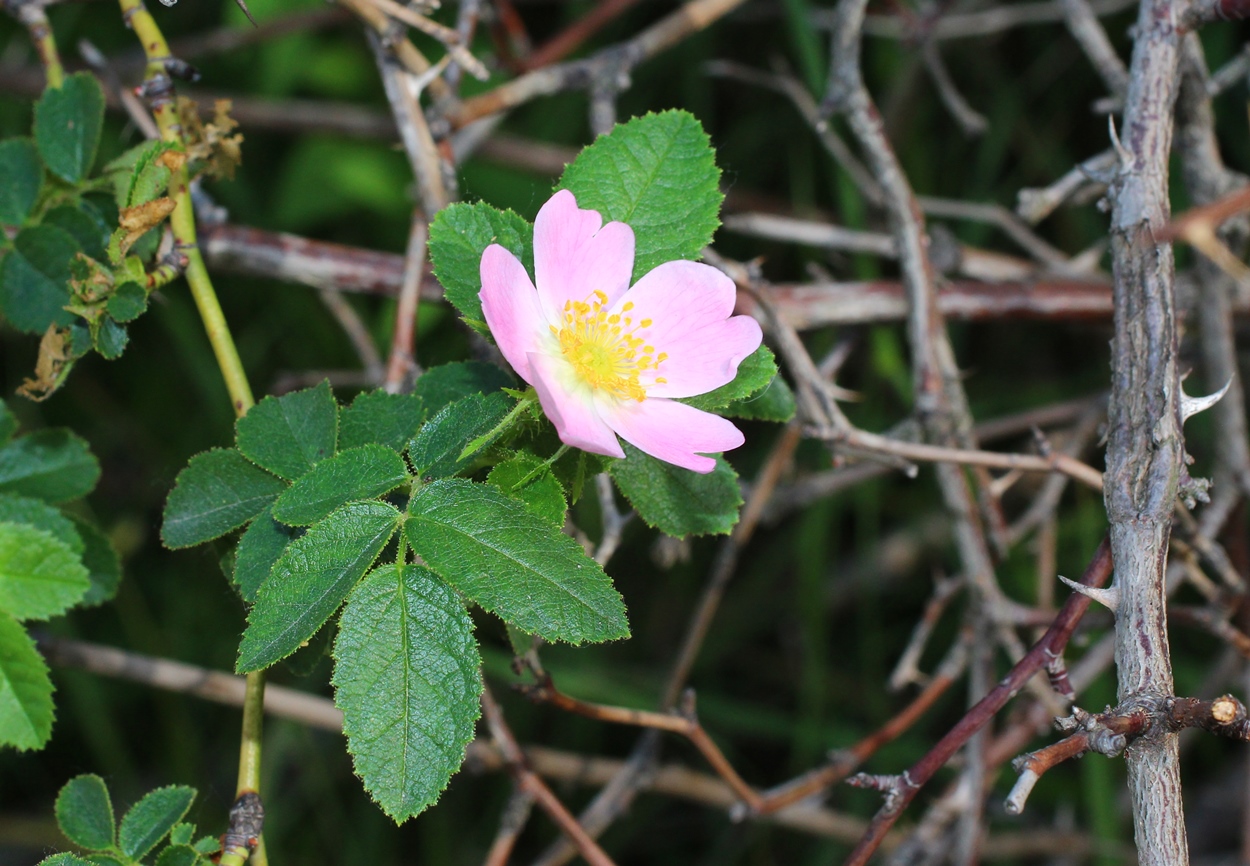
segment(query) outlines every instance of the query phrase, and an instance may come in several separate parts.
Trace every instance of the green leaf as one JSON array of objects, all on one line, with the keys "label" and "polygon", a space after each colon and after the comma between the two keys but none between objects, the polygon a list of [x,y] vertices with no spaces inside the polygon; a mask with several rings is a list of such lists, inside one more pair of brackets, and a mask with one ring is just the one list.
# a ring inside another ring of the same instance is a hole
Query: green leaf
[{"label": "green leaf", "polygon": [[103,173],[112,182],[114,189],[114,198],[118,207],[125,207],[150,201],[160,196],[166,188],[169,177],[169,170],[155,161],[162,153],[172,148],[170,143],[153,139],[136,145],[115,158],[104,166]]},{"label": "green leaf", "polygon": [[317,522],[348,501],[370,499],[385,495],[410,479],[401,455],[386,446],[374,444],[349,449],[319,463],[279,496],[272,506],[273,516],[284,523],[294,526],[306,526]]},{"label": "green leaf", "polygon": [[155,847],[186,814],[196,796],[196,790],[186,786],[169,786],[152,790],[130,809],[122,819],[118,836],[119,846],[123,854],[133,859],[141,858]]},{"label": "green leaf", "polygon": [[621,443],[627,457],[612,464],[610,471],[619,488],[647,524],[671,536],[727,534],[737,522],[742,501],[736,473],[721,457],[717,457],[717,467],[709,474],[701,474],[672,465],[645,454],[627,443]]},{"label": "green leaf", "polygon": [[216,837],[204,836],[197,840],[193,846],[200,854],[207,855],[215,853],[221,850],[221,846],[220,839]]},{"label": "green leaf", "polygon": [[134,866],[133,862],[123,860],[108,854],[98,853],[87,854],[85,859],[89,866]]},{"label": "green leaf", "polygon": [[494,365],[476,361],[446,364],[428,369],[415,383],[414,394],[422,400],[427,416],[431,417],[453,402],[475,393],[488,394],[515,385],[511,375]]},{"label": "green leaf", "polygon": [[586,555],[579,544],[516,500],[489,486],[458,479],[442,479],[420,489],[410,501],[406,534],[410,545],[438,574],[478,604],[523,629],[548,639],[577,643],[625,638],[629,632],[623,602],[601,567]]},{"label": "green leaf", "polygon": [[82,251],[97,261],[104,261],[106,257],[106,246],[110,231],[109,227],[103,224],[94,210],[78,206],[65,205],[48,211],[41,219],[41,224],[54,226],[63,229],[75,239]]},{"label": "green leaf", "polygon": [[33,141],[25,138],[12,138],[0,142],[0,177],[5,179],[0,186],[0,224],[18,226],[25,220],[36,200],[43,180],[43,168]]},{"label": "green leaf", "polygon": [[463,461],[458,457],[470,442],[492,431],[508,414],[515,403],[508,395],[497,391],[488,395],[474,394],[448,405],[422,427],[407,448],[409,457],[420,478],[438,478],[451,476],[473,464],[476,455],[470,455]]},{"label": "green leaf", "polygon": [[48,224],[24,228],[14,240],[14,248],[0,262],[0,311],[14,327],[27,333],[42,334],[51,323],[67,327],[75,317],[63,308],[70,302],[68,282],[71,276],[70,262],[80,249],[78,241],[63,229]]},{"label": "green leaf", "polygon": [[90,585],[87,571],[73,550],[48,532],[29,525],[0,521],[0,610],[20,620],[49,618],[62,612],[81,599]]},{"label": "green leaf", "polygon": [[219,537],[243,525],[276,499],[286,486],[281,480],[253,465],[235,449],[214,449],[194,456],[180,473],[166,503],[161,533],[164,544],[173,549],[193,546]]},{"label": "green leaf", "polygon": [[121,356],[128,342],[128,333],[125,327],[106,317],[100,321],[98,330],[94,334],[94,346],[101,356],[108,360],[114,360]]},{"label": "green leaf", "polygon": [[13,746],[20,750],[39,749],[49,740],[54,715],[52,699],[53,689],[45,662],[27,632],[15,619],[0,611],[0,744]]},{"label": "green leaf", "polygon": [[488,483],[498,488],[507,495],[523,502],[530,510],[559,527],[564,525],[567,507],[562,486],[546,463],[535,455],[523,452],[494,466],[488,476]]},{"label": "green leaf", "polygon": [[99,861],[94,858],[89,860],[85,860],[71,853],[63,852],[50,856],[38,862],[37,866],[98,866]]},{"label": "green leaf", "polygon": [[72,779],[61,788],[55,804],[55,816],[62,832],[69,841],[83,848],[91,850],[103,850],[111,848],[115,843],[115,820],[109,793],[103,779],[96,775],[81,775]]},{"label": "green leaf", "polygon": [[98,462],[82,439],[62,427],[40,431],[21,437],[0,448],[0,491],[35,497],[53,504],[83,497],[94,488],[100,474]]},{"label": "green leaf", "polygon": [[290,544],[258,591],[255,603],[250,612],[236,667],[240,673],[261,669],[291,654],[315,634],[337,609],[353,586],[370,568],[390,539],[402,517],[395,507],[379,502],[357,502],[345,505]]},{"label": "green leaf", "polygon": [[83,554],[84,542],[75,528],[73,522],[59,510],[39,500],[7,493],[0,493],[0,522],[9,522],[29,525],[48,532],[77,554]]},{"label": "green leaf", "polygon": [[238,544],[233,573],[233,579],[243,599],[250,604],[254,603],[257,591],[289,544],[297,535],[297,531],[273,519],[271,506],[267,506],[253,521],[242,535]]},{"label": "green leaf", "polygon": [[119,285],[107,303],[107,313],[117,322],[130,322],[137,318],[146,310],[148,298],[146,291],[137,283],[128,281]]},{"label": "green leaf", "polygon": [[430,227],[428,248],[434,271],[443,287],[446,299],[455,307],[470,326],[482,333],[488,333],[478,294],[481,288],[480,265],[482,254],[489,245],[498,244],[509,250],[522,262],[529,273],[533,275],[532,228],[528,222],[511,210],[501,211],[481,202],[452,204],[439,212]]},{"label": "green leaf", "polygon": [[796,410],[796,402],[794,394],[785,380],[779,374],[763,391],[754,396],[733,402],[718,412],[724,416],[763,421],[786,422],[794,417]]},{"label": "green leaf", "polygon": [[70,516],[84,545],[82,562],[89,572],[90,587],[79,604],[83,606],[93,606],[110,600],[115,596],[121,580],[121,567],[120,558],[110,539],[97,527],[83,518],[74,515]]},{"label": "green leaf", "polygon": [[357,395],[350,406],[341,410],[338,447],[341,451],[367,444],[380,444],[400,452],[419,427],[424,416],[425,409],[421,398],[414,394],[392,394],[381,389]]},{"label": "green leaf", "polygon": [[266,397],[236,423],[238,449],[253,462],[288,480],[296,480],[317,462],[335,454],[338,428],[337,407],[327,380],[317,386],[278,397]]},{"label": "green leaf", "polygon": [[12,438],[19,425],[16,417],[12,412],[4,401],[0,400],[0,446],[7,444]]},{"label": "green leaf", "polygon": [[195,848],[187,844],[172,844],[165,847],[155,861],[155,866],[194,866],[201,861],[199,853]]},{"label": "green leaf", "polygon": [[400,823],[434,803],[462,762],[480,712],[480,659],[471,620],[458,596],[427,569],[409,565],[385,565],[371,572],[353,591],[342,614],[335,646],[335,703],[344,712],[344,728],[356,770],[368,792],[391,818]]},{"label": "green leaf", "polygon": [[192,842],[196,828],[194,824],[184,822],[175,825],[171,830],[169,836],[169,843],[172,845],[188,845]]},{"label": "green leaf", "polygon": [[34,128],[35,140],[41,157],[51,171],[72,184],[77,184],[86,178],[94,161],[103,121],[104,96],[100,85],[90,73],[80,72],[67,77],[60,88],[47,88],[35,106]]},{"label": "green leaf", "polygon": [[718,215],[723,197],[718,188],[720,172],[715,163],[715,154],[698,120],[685,111],[667,111],[638,117],[621,124],[583,150],[565,170],[558,187],[573,192],[580,208],[597,210],[604,219],[625,222],[633,228],[636,240],[633,281],[658,265],[674,259],[696,259],[719,225]]},{"label": "green leaf", "polygon": [[762,344],[758,349],[739,364],[737,375],[734,380],[710,392],[680,400],[696,408],[706,411],[714,411],[722,409],[737,401],[746,400],[764,391],[777,374],[778,370],[772,351]]}]

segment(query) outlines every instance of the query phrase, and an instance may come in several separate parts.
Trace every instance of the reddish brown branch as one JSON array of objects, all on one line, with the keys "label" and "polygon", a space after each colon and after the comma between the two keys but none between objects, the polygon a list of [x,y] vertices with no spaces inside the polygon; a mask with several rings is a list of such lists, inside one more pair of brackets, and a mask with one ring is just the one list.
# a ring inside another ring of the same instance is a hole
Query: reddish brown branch
[{"label": "reddish brown branch", "polygon": [[577,847],[582,855],[591,866],[615,866],[612,860],[585,831],[574,817],[535,772],[530,768],[522,751],[506,722],[500,708],[491,695],[489,688],[485,688],[482,695],[483,714],[495,743],[501,752],[509,772],[518,788],[533,799],[548,814],[561,830]]},{"label": "reddish brown branch", "polygon": [[[919,791],[971,736],[984,727],[1005,704],[1022,689],[1029,679],[1046,665],[1048,658],[1062,652],[1076,626],[1088,608],[1090,600],[1077,592],[1069,597],[1044,635],[1012,669],[1006,677],[968,712],[931,750],[905,773],[896,787],[896,796],[889,798],[873,818],[866,833],[848,859],[847,864],[864,864],[878,848],[888,831]],[[1112,567],[1109,543],[1105,538],[1094,554],[1081,579],[1083,586],[1100,587],[1110,578]]]},{"label": "reddish brown branch", "polygon": [[518,63],[522,71],[530,71],[564,59],[605,26],[628,9],[637,4],[638,0],[602,0],[584,15],[548,41]]},{"label": "reddish brown branch", "polygon": [[533,701],[548,704],[562,710],[608,723],[628,725],[671,732],[684,736],[696,747],[712,767],[753,811],[759,811],[763,801],[755,790],[741,778],[698,721],[694,706],[693,690],[688,690],[679,713],[662,713],[584,702],[561,693],[548,675],[541,675],[535,684],[520,686],[519,690]]}]

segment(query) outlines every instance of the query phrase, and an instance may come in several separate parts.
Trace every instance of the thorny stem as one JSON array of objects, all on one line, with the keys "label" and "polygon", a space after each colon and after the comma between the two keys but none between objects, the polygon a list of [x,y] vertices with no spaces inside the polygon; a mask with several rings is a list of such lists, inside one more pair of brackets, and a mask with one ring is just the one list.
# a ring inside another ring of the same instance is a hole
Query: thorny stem
[{"label": "thorny stem", "polygon": [[[242,417],[255,402],[244,368],[199,249],[187,169],[183,165],[170,173],[169,193],[176,203],[170,221],[177,248],[187,258],[185,276],[215,355],[237,417]],[[169,68],[172,64],[168,45],[155,20],[139,0],[120,0],[122,15],[141,42],[148,61],[144,87],[163,140],[181,146],[182,135]],[[262,671],[247,675],[236,796],[260,793],[264,677]],[[247,859],[252,842],[241,849],[223,852],[221,866],[241,866]],[[258,862],[266,860],[257,832]]]},{"label": "thorny stem", "polygon": [[25,26],[29,33],[45,72],[46,88],[60,88],[64,80],[64,70],[55,41],[53,32],[44,10],[44,4],[38,0],[3,0],[0,4],[21,23]]}]

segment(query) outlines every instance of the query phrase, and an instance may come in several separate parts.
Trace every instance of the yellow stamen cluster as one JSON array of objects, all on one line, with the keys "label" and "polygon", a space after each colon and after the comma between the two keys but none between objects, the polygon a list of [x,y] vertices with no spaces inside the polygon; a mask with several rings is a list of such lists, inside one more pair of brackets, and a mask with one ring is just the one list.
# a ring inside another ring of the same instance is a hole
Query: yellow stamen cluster
[{"label": "yellow stamen cluster", "polygon": [[[652,326],[651,318],[636,322],[627,313],[635,307],[631,301],[623,305],[620,312],[610,314],[604,309],[608,302],[607,294],[596,290],[584,301],[567,301],[563,311],[563,328],[551,327],[551,331],[558,339],[562,353],[583,381],[593,389],[602,390],[619,399],[645,400],[647,386],[641,383],[640,376],[649,371],[656,371],[668,354],[659,352],[634,333]],[[664,384],[666,379],[656,378],[653,383]]]}]

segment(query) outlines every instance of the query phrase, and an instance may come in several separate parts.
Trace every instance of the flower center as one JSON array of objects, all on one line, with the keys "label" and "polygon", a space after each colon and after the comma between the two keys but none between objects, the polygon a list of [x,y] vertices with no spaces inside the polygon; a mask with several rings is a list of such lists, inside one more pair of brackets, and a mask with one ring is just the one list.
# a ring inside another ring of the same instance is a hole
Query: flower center
[{"label": "flower center", "polygon": [[[608,300],[602,291],[594,291],[586,301],[567,301],[564,308],[562,328],[550,327],[557,338],[563,355],[581,379],[594,390],[602,390],[619,399],[645,400],[647,386],[640,382],[640,376],[647,371],[656,371],[668,355],[663,352],[658,352],[635,333],[652,325],[651,318],[636,322],[627,314],[635,305],[628,301],[618,313],[610,314],[604,310]],[[654,384],[664,384],[666,379],[656,377]]]}]

